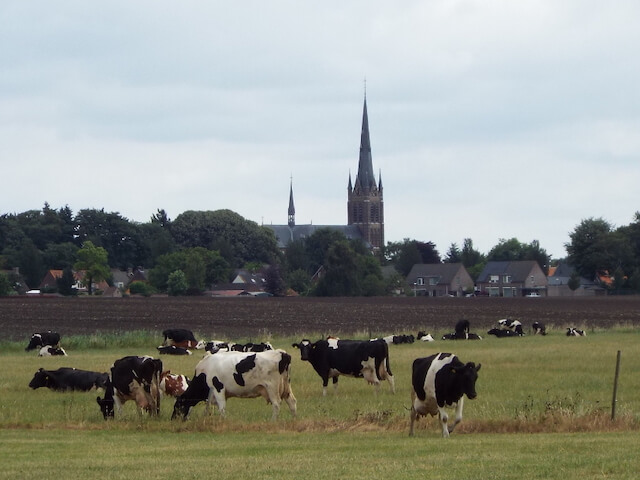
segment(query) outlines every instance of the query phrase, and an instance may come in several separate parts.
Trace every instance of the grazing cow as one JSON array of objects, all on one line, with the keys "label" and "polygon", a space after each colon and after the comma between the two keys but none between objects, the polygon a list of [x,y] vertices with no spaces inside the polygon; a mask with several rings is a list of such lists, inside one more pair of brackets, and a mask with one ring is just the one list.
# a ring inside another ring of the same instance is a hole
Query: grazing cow
[{"label": "grazing cow", "polygon": [[193,353],[186,348],[175,346],[177,345],[172,345],[168,346],[158,346],[157,349],[160,354],[179,355],[190,355]]},{"label": "grazing cow", "polygon": [[586,336],[586,331],[578,329],[574,327],[568,327],[567,330],[566,336]]},{"label": "grazing cow", "polygon": [[333,379],[334,388],[337,389],[338,375],[344,375],[363,378],[369,383],[375,385],[377,391],[382,380],[388,380],[392,393],[395,393],[395,380],[391,371],[389,363],[388,344],[383,340],[366,341],[346,340],[319,340],[313,343],[304,338],[300,343],[291,345],[300,350],[302,361],[309,361],[315,370],[323,380],[323,396],[326,396],[329,378]]},{"label": "grazing cow", "polygon": [[499,338],[512,337],[520,337],[521,335],[514,331],[506,329],[493,328],[486,332],[490,335],[494,335]]},{"label": "grazing cow", "polygon": [[[462,419],[464,395],[471,399],[477,397],[475,385],[482,364],[475,365],[472,361],[464,365],[455,354],[447,353],[438,353],[427,357],[417,359],[413,362],[412,373],[412,402],[410,420],[410,436],[414,435],[414,423],[419,417],[428,414],[432,416],[439,414],[443,437],[448,437],[455,427]],[[448,414],[444,407],[456,406],[456,416],[453,424],[448,425]]]},{"label": "grazing cow", "polygon": [[39,351],[38,355],[39,357],[50,356],[67,356],[66,352],[63,348],[55,346],[54,346],[47,345],[42,347]]},{"label": "grazing cow", "polygon": [[423,331],[419,331],[417,335],[417,339],[421,341],[428,341],[430,342],[435,341],[432,335],[424,332]]},{"label": "grazing cow", "polygon": [[48,331],[46,332],[38,333],[34,333],[31,337],[28,346],[24,349],[27,351],[33,350],[37,348],[41,348],[45,346],[58,346],[60,341],[60,335],[56,332]]},{"label": "grazing cow", "polygon": [[233,344],[228,348],[232,351],[241,352],[254,352],[252,353],[262,352],[270,350],[274,350],[271,344],[267,342],[263,342],[255,344],[250,342],[245,344]]},{"label": "grazing cow", "polygon": [[226,399],[230,397],[250,398],[263,397],[267,402],[272,404],[272,419],[275,420],[278,416],[282,399],[286,402],[293,416],[297,415],[297,401],[291,389],[290,378],[291,356],[281,349],[254,353],[246,352],[219,352],[213,355],[207,354],[196,366],[194,377],[186,391],[177,398],[171,418],[181,416],[185,420],[193,407],[202,401],[207,401],[207,412],[214,401],[222,417],[226,416]]},{"label": "grazing cow", "polygon": [[544,323],[536,321],[532,325],[533,333],[535,334],[546,335],[546,327]]},{"label": "grazing cow", "polygon": [[169,370],[161,373],[161,378],[159,386],[161,394],[166,396],[177,397],[183,394],[188,387],[190,380],[184,375],[172,374]]},{"label": "grazing cow", "polygon": [[154,415],[158,415],[160,411],[160,394],[159,390],[160,376],[162,372],[162,361],[148,356],[126,356],[114,362],[105,391],[104,399],[97,397],[96,401],[99,405],[105,419],[115,416],[115,410],[122,411],[122,405],[128,400],[135,400],[139,409],[143,409]]},{"label": "grazing cow", "polygon": [[460,337],[458,338],[464,338],[469,333],[470,329],[470,323],[468,320],[464,319],[460,319],[456,324],[454,329],[455,333]]},{"label": "grazing cow", "polygon": [[109,378],[107,373],[103,373],[64,367],[56,370],[45,370],[41,368],[35,373],[33,378],[29,384],[29,388],[36,389],[42,387],[46,387],[55,391],[88,391],[94,388],[101,388],[105,389]]},{"label": "grazing cow", "polygon": [[498,320],[498,324],[499,324],[501,328],[512,331],[518,334],[518,335],[523,336],[524,332],[522,328],[522,325],[520,321],[506,318],[504,319]]},{"label": "grazing cow", "polygon": [[205,341],[198,341],[191,330],[185,329],[176,328],[172,329],[167,329],[162,332],[164,339],[164,346],[173,346],[190,349],[194,348],[199,349],[203,349],[205,345]]}]

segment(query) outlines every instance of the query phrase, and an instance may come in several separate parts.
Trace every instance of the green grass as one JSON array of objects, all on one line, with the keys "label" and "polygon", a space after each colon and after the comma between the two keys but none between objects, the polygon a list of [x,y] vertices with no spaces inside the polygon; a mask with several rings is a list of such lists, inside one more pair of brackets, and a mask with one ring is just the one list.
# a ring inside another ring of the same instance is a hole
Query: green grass
[{"label": "green grass", "polygon": [[[35,465],[47,465],[47,472],[62,472],[71,477],[108,474],[109,478],[148,478],[155,471],[184,478],[198,478],[222,473],[229,478],[247,478],[242,472],[273,478],[324,478],[337,475],[356,478],[534,478],[636,478],[640,459],[628,449],[637,442],[640,418],[640,331],[623,328],[591,331],[585,338],[568,338],[561,334],[515,339],[488,338],[482,341],[420,343],[390,346],[391,366],[396,378],[397,395],[392,395],[386,382],[377,395],[363,380],[341,377],[337,394],[330,386],[328,397],[321,397],[321,379],[290,345],[301,338],[271,338],[273,344],[293,354],[292,387],[298,401],[298,418],[293,420],[284,404],[278,421],[270,422],[271,407],[259,399],[228,399],[227,418],[206,417],[201,404],[188,421],[170,421],[173,399],[163,399],[161,418],[140,417],[131,401],[126,404],[124,417],[105,423],[95,402],[96,392],[56,393],[43,388],[33,391],[26,386],[39,366],[54,370],[62,365],[105,372],[116,359],[129,354],[156,354],[157,332],[141,332],[96,339],[89,337],[65,340],[68,357],[40,358],[23,350],[25,345],[7,344],[0,355],[0,459],[2,466],[0,478],[43,478],[43,472]],[[413,359],[439,351],[453,351],[464,361],[483,363],[477,386],[478,399],[465,402],[464,419],[448,441],[442,440],[436,418],[421,418],[414,438],[407,437],[410,400],[410,367]],[[190,375],[201,356],[200,351],[189,357],[161,356],[166,369]],[[616,422],[609,420],[617,350],[622,351]]]}]

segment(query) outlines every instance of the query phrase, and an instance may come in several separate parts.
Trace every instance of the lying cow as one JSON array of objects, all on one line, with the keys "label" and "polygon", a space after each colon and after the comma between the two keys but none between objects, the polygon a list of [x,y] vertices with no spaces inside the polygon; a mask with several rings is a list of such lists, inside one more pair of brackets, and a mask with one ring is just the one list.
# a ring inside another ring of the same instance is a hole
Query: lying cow
[{"label": "lying cow", "polygon": [[123,404],[128,400],[135,400],[139,409],[143,409],[154,415],[158,415],[160,411],[160,397],[159,386],[162,369],[162,361],[148,356],[126,356],[114,362],[105,391],[104,399],[97,397],[97,402],[105,419],[115,416],[115,410],[121,413]]},{"label": "lying cow", "polygon": [[426,341],[430,342],[435,341],[433,337],[430,333],[426,333],[422,331],[419,331],[417,335],[417,339],[420,341]]},{"label": "lying cow", "polygon": [[578,329],[574,327],[568,327],[567,329],[566,336],[586,336],[586,331]]},{"label": "lying cow", "polygon": [[191,330],[178,328],[167,329],[162,332],[164,339],[164,346],[174,346],[189,349],[203,349],[205,345],[205,341],[198,341]]},{"label": "lying cow", "polygon": [[39,357],[52,356],[67,356],[66,352],[63,348],[47,345],[42,347],[39,351],[38,355]]},{"label": "lying cow", "polygon": [[28,345],[25,349],[25,351],[29,351],[46,346],[52,346],[54,347],[59,346],[60,336],[57,332],[48,331],[46,332],[38,333],[34,333],[31,337]]},{"label": "lying cow", "polygon": [[173,374],[168,370],[161,373],[161,378],[159,386],[161,394],[166,396],[177,397],[183,394],[187,390],[190,380],[185,375]]},{"label": "lying cow", "polygon": [[[477,397],[475,385],[482,364],[475,365],[472,361],[464,365],[455,354],[447,353],[438,353],[427,357],[417,359],[413,362],[412,373],[412,391],[411,396],[412,402],[410,418],[410,436],[414,436],[414,423],[420,417],[428,414],[432,416],[439,415],[443,437],[448,437],[455,427],[462,419],[464,395],[471,399]],[[455,420],[453,424],[448,424],[448,414],[445,407],[456,407]]]},{"label": "lying cow", "polygon": [[88,391],[94,388],[101,388],[105,389],[109,378],[107,373],[103,373],[64,367],[56,370],[46,370],[41,368],[35,373],[33,378],[29,384],[30,388],[35,389],[45,387],[55,391]]},{"label": "lying cow", "polygon": [[517,320],[513,320],[508,318],[498,320],[499,326],[503,329],[509,330],[514,332],[520,336],[524,336],[524,331],[523,331],[521,322]]},{"label": "lying cow", "polygon": [[544,323],[536,321],[537,322],[533,322],[532,327],[532,328],[534,335],[537,334],[542,335],[546,335],[546,327]]},{"label": "lying cow", "polygon": [[215,340],[211,341],[205,343],[205,350],[210,353],[216,353],[219,351],[231,351],[235,343],[231,342],[219,341]]},{"label": "lying cow", "polygon": [[445,334],[442,336],[442,340],[482,340],[482,338],[479,334],[464,332],[465,333],[455,332],[453,333]]},{"label": "lying cow", "polygon": [[177,345],[172,345],[168,346],[158,346],[157,349],[160,354],[179,355],[190,355],[193,353],[186,348],[175,346]]},{"label": "lying cow", "polygon": [[242,344],[234,343],[228,348],[232,351],[243,352],[252,352],[254,353],[259,352],[263,352],[269,350],[273,350],[272,345],[267,342],[255,343],[248,342],[250,343]]},{"label": "lying cow", "polygon": [[493,328],[486,332],[490,335],[494,335],[498,338],[513,337],[518,337],[522,336],[520,335],[514,331],[505,329]]},{"label": "lying cow", "polygon": [[329,378],[332,378],[334,388],[337,389],[338,377],[342,375],[363,378],[369,383],[375,385],[377,391],[382,380],[388,380],[392,393],[395,393],[395,380],[391,371],[389,361],[388,344],[383,340],[366,341],[346,340],[319,340],[312,344],[308,339],[304,339],[299,343],[291,345],[299,349],[302,361],[309,361],[322,380],[323,384],[323,396],[326,396]]},{"label": "lying cow", "polygon": [[226,399],[230,397],[250,398],[263,397],[267,402],[272,404],[272,419],[277,419],[282,399],[286,402],[293,416],[297,415],[297,402],[290,385],[291,356],[282,349],[254,353],[242,352],[219,352],[213,355],[208,354],[197,364],[193,379],[184,394],[178,397],[174,406],[172,418],[180,416],[185,420],[193,407],[202,401],[207,401],[207,412],[214,401],[222,417],[226,415]]}]

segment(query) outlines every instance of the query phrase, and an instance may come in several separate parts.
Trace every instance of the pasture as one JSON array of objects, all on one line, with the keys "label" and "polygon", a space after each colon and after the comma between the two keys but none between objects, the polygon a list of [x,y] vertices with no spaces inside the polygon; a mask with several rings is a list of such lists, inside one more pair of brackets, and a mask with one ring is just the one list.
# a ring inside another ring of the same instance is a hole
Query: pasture
[{"label": "pasture", "polygon": [[[94,398],[103,391],[59,393],[46,389],[30,390],[27,385],[38,368],[54,369],[67,366],[106,372],[115,359],[132,354],[147,354],[162,358],[166,369],[191,376],[202,353],[197,351],[191,356],[158,356],[154,346],[159,345],[159,332],[141,331],[123,335],[71,336],[62,340],[70,356],[41,358],[24,351],[25,342],[2,342],[0,385],[0,451],[3,478],[47,478],[41,467],[73,477],[106,475],[110,478],[144,478],[169,475],[181,478],[200,478],[222,474],[228,478],[325,478],[339,475],[346,478],[542,478],[581,479],[585,478],[636,479],[640,461],[631,446],[636,444],[640,427],[640,330],[631,326],[603,329],[592,328],[584,338],[568,338],[558,329],[547,336],[500,339],[489,337],[481,341],[441,341],[390,346],[391,368],[395,376],[397,393],[392,396],[385,381],[378,393],[361,379],[340,377],[338,390],[322,397],[321,379],[290,345],[302,336],[261,338],[293,354],[292,388],[298,401],[298,417],[294,420],[284,405],[276,422],[270,422],[271,408],[261,399],[228,399],[226,420],[215,413],[207,418],[201,403],[186,422],[170,420],[174,399],[163,399],[160,418],[139,416],[133,403],[126,403],[123,416],[105,423]],[[472,361],[483,364],[477,385],[478,399],[465,402],[464,418],[449,440],[442,440],[436,418],[426,417],[418,421],[415,438],[407,437],[410,402],[410,370],[413,359],[441,351],[455,352],[463,362]],[[616,352],[622,350],[616,421],[610,419]],[[316,340],[321,333],[304,335]],[[366,338],[364,333],[351,337]]]}]

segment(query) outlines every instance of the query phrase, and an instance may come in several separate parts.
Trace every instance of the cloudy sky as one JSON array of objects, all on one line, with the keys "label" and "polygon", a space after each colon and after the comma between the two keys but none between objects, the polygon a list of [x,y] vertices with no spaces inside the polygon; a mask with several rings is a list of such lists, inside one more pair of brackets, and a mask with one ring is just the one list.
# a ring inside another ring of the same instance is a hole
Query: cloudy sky
[{"label": "cloudy sky", "polygon": [[113,1],[109,2],[4,0],[0,7],[0,213],[17,213],[49,204],[54,208],[101,208],[144,223],[161,207],[173,218],[187,210],[230,209],[257,223],[286,224],[290,177],[293,181],[297,223],[346,224],[347,177],[357,169],[365,78],[374,167],[383,177],[387,242],[408,238],[434,242],[443,256],[452,243],[471,238],[475,247],[486,254],[500,239],[537,240],[554,258],[563,257],[570,233],[583,219],[600,216],[615,226],[628,225],[640,207],[640,2],[580,0],[459,0],[312,2],[286,1]]}]

